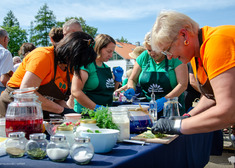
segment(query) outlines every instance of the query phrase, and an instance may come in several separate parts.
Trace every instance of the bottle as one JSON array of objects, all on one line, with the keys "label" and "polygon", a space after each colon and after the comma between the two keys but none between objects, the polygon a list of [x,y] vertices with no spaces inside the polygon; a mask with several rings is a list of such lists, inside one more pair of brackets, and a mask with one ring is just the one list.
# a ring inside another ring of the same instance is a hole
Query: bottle
[{"label": "bottle", "polygon": [[110,107],[109,110],[111,111],[112,115],[112,119],[114,123],[118,126],[120,132],[118,137],[118,141],[121,142],[125,139],[129,139],[130,137],[130,122],[128,109],[124,107]]},{"label": "bottle", "polygon": [[71,125],[68,126],[59,126],[58,125],[57,130],[55,135],[64,135],[66,137],[67,141],[71,147],[73,145],[75,136],[73,132],[73,126]]},{"label": "bottle", "polygon": [[152,89],[151,98],[151,100],[149,104],[149,112],[150,114],[153,118],[154,122],[157,121],[157,101],[156,103],[155,98],[154,89]]},{"label": "bottle", "polygon": [[89,129],[94,130],[99,129],[99,128],[96,124],[96,120],[92,119],[84,119],[80,121],[80,126],[77,127],[76,131],[75,136],[80,136],[81,138],[81,131],[85,131]]},{"label": "bottle", "polygon": [[74,163],[81,165],[88,164],[90,162],[94,155],[94,150],[93,146],[90,141],[90,138],[88,137],[76,137],[75,139],[75,143],[73,145],[70,150],[70,154],[71,158],[76,162]]},{"label": "bottle", "polygon": [[46,155],[46,148],[48,144],[48,141],[46,139],[46,135],[43,133],[33,133],[35,134],[30,134],[30,140],[27,142],[26,147],[26,151],[28,156],[32,159],[43,159]]},{"label": "bottle", "polygon": [[70,151],[70,147],[68,141],[67,143],[66,136],[64,135],[55,135],[50,137],[50,142],[47,146],[46,151],[47,155],[50,159],[51,160],[57,162],[63,162],[68,156]]},{"label": "bottle", "polygon": [[27,139],[25,137],[25,133],[23,132],[11,132],[13,133],[9,133],[7,141],[5,143],[6,149],[6,153],[11,157],[15,158],[19,157],[23,157],[25,153],[25,145],[26,147]]},{"label": "bottle", "polygon": [[29,138],[29,134],[36,133],[42,133],[43,129],[43,115],[41,105],[37,100],[38,96],[33,92],[38,88],[30,87],[32,88],[17,89],[10,93],[14,99],[14,101],[9,104],[6,113],[6,124],[5,129],[7,137],[10,132],[25,132],[25,136],[28,140]]}]

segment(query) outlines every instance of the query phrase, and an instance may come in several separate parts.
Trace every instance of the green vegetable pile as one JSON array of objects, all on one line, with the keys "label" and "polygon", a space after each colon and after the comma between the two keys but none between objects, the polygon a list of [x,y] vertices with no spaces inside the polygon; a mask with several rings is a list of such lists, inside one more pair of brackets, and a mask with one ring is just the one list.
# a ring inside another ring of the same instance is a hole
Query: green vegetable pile
[{"label": "green vegetable pile", "polygon": [[144,138],[150,139],[157,138],[161,138],[165,137],[165,135],[161,133],[154,134],[149,130],[145,132],[140,135],[139,137]]},{"label": "green vegetable pile", "polygon": [[95,130],[95,132],[91,131],[93,130],[88,129],[87,132],[92,133],[103,133],[98,130]]},{"label": "green vegetable pile", "polygon": [[96,111],[85,108],[84,107],[81,114],[85,117],[83,118],[95,119],[97,123],[97,125],[99,128],[116,129],[118,130],[118,126],[113,122],[112,117],[112,112],[108,110],[108,107],[104,107],[96,109]]}]

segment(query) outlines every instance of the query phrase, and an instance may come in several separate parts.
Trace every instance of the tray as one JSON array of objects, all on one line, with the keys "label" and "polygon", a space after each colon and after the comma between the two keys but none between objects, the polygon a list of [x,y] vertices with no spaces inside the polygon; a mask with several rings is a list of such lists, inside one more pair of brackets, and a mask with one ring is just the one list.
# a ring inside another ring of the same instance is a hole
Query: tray
[{"label": "tray", "polygon": [[168,144],[170,143],[180,135],[171,135],[165,134],[166,136],[162,138],[156,138],[150,139],[139,137],[143,134],[140,134],[134,137],[131,137],[132,140],[137,140],[144,141],[150,143],[155,143],[164,144]]}]

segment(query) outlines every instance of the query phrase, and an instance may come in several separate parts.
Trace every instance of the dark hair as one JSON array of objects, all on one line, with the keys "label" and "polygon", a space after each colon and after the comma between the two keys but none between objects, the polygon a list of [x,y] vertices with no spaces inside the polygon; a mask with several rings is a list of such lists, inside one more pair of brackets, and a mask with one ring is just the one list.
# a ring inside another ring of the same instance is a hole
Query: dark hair
[{"label": "dark hair", "polygon": [[59,27],[54,27],[50,30],[49,35],[53,40],[53,41],[57,43],[62,39],[63,39],[64,35],[63,34],[63,29]]},{"label": "dark hair", "polygon": [[81,66],[85,66],[85,67],[90,63],[94,62],[97,56],[93,48],[94,40],[91,36],[86,33],[82,32],[73,32],[64,37],[57,45],[55,49],[55,55],[60,63],[68,64],[71,73],[73,73],[73,71],[80,77],[79,71]]},{"label": "dark hair", "polygon": [[19,51],[18,52],[19,56],[23,56],[24,57],[30,52],[36,48],[34,45],[35,44],[29,43],[23,43],[22,46],[21,46]]}]

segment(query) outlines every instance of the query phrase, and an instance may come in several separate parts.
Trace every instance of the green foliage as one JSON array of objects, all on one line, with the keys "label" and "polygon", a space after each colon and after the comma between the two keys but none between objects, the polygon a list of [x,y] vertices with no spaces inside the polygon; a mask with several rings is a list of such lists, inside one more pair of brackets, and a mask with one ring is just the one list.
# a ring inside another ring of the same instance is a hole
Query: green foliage
[{"label": "green foliage", "polygon": [[49,46],[50,42],[49,35],[48,35],[52,27],[54,27],[56,24],[56,18],[52,11],[48,8],[47,4],[44,4],[40,9],[35,17],[36,20],[34,21],[35,25],[35,26],[31,31],[30,33],[32,36],[30,40],[30,42],[32,42],[37,46]]},{"label": "green foliage", "polygon": [[97,36],[97,31],[98,29],[94,27],[89,26],[87,25],[85,20],[81,17],[77,18],[78,17],[67,17],[65,20],[65,22],[71,19],[75,19],[78,20],[82,27],[83,32],[85,32],[94,38],[95,38],[96,34]]},{"label": "green foliage", "polygon": [[121,39],[116,39],[116,41],[125,43],[129,43],[127,39],[125,39],[122,35]]},{"label": "green foliage", "polygon": [[118,127],[114,122],[113,124],[112,116],[112,112],[108,110],[108,107],[104,107],[96,109],[96,111],[85,108],[83,108],[82,115],[86,115],[85,116],[89,115],[89,118],[94,119],[96,120],[97,124],[98,127],[101,128],[118,129]]},{"label": "green foliage", "polygon": [[12,11],[10,10],[7,14],[5,18],[4,16],[3,25],[5,27],[11,27],[18,26],[19,28],[19,23],[17,19],[17,17],[16,19]]}]

